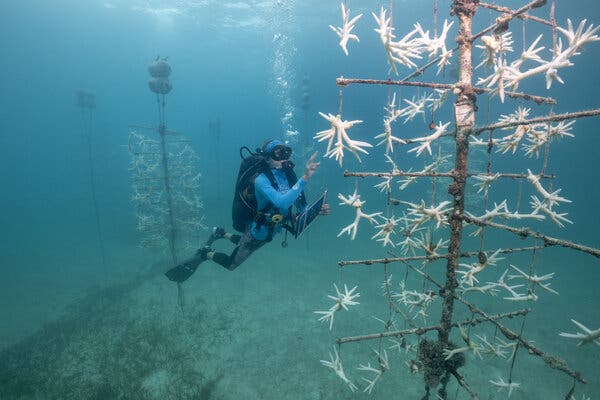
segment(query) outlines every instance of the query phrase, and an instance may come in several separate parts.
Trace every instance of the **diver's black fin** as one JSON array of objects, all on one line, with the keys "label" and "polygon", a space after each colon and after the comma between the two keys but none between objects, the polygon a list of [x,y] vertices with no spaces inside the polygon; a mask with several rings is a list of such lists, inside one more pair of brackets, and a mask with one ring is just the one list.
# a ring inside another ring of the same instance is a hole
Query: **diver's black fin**
[{"label": "diver's black fin", "polygon": [[179,283],[186,281],[196,270],[201,263],[207,259],[205,255],[201,255],[199,251],[196,255],[182,263],[172,268],[165,273],[165,276],[170,280]]},{"label": "diver's black fin", "polygon": [[186,281],[196,270],[201,263],[207,259],[207,254],[211,249],[212,243],[219,239],[225,238],[225,230],[220,227],[214,227],[210,236],[203,246],[198,250],[194,256],[180,264],[172,268],[165,273],[165,276],[170,280],[179,283]]}]

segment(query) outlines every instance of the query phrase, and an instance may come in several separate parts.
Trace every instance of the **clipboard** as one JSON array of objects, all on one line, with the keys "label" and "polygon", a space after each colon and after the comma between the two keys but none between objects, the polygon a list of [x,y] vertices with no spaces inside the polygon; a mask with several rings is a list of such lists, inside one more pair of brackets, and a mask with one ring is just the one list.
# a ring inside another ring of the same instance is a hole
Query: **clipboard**
[{"label": "clipboard", "polygon": [[318,199],[308,206],[305,209],[302,213],[297,216],[296,221],[296,229],[295,238],[298,238],[310,225],[316,218],[319,214],[322,207],[325,202],[327,191],[326,189]]}]

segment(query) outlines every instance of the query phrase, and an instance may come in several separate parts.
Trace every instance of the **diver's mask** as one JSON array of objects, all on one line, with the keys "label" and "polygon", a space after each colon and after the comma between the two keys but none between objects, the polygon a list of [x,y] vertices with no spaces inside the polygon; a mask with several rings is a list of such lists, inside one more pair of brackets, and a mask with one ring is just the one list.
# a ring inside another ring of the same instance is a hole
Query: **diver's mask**
[{"label": "diver's mask", "polygon": [[280,145],[276,145],[270,152],[269,155],[273,160],[278,161],[289,160],[292,154],[292,149],[289,147],[282,144],[278,144]]}]

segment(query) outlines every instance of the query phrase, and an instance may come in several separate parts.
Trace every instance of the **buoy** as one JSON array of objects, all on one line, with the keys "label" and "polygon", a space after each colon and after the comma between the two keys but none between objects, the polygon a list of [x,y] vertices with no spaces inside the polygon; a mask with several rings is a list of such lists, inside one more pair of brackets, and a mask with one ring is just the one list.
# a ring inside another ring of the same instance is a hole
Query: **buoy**
[{"label": "buoy", "polygon": [[148,82],[149,87],[151,91],[158,94],[162,94],[164,95],[169,93],[172,89],[172,85],[169,80],[168,78],[160,78],[152,77]]},{"label": "buoy", "polygon": [[153,78],[168,78],[171,72],[171,68],[165,57],[161,59],[162,58],[156,57],[158,58],[148,66],[148,70],[150,74]]}]

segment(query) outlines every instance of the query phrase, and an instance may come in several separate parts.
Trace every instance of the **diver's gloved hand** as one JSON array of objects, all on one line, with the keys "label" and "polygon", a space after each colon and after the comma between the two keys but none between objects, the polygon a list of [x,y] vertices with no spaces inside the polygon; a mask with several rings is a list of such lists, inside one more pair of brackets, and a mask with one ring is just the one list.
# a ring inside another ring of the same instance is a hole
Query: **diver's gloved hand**
[{"label": "diver's gloved hand", "polygon": [[303,176],[302,177],[305,181],[309,181],[312,176],[316,171],[320,165],[320,162],[316,162],[314,161],[318,154],[316,150],[311,156],[307,162],[306,165],[306,170]]},{"label": "diver's gloved hand", "polygon": [[323,203],[320,210],[319,211],[319,215],[330,215],[331,211],[331,209],[328,203]]}]

